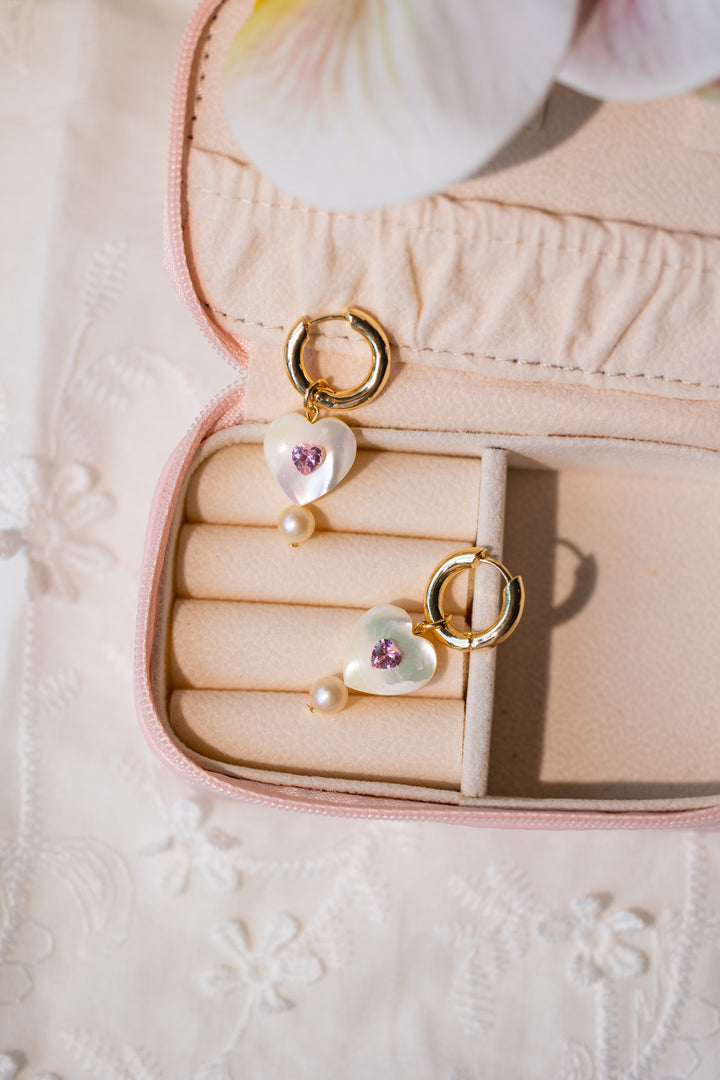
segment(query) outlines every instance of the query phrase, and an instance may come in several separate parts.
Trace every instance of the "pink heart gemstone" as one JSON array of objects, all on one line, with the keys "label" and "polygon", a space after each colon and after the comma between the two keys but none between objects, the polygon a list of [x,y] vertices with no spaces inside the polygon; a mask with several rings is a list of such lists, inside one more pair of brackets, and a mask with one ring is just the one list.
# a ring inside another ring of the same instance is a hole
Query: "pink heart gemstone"
[{"label": "pink heart gemstone", "polygon": [[374,646],[371,657],[371,664],[373,668],[380,669],[392,669],[397,667],[403,659],[403,655],[392,639],[380,639]]},{"label": "pink heart gemstone", "polygon": [[321,465],[325,458],[325,449],[316,445],[302,443],[295,446],[291,453],[292,460],[297,470],[303,475],[309,475],[315,471]]}]

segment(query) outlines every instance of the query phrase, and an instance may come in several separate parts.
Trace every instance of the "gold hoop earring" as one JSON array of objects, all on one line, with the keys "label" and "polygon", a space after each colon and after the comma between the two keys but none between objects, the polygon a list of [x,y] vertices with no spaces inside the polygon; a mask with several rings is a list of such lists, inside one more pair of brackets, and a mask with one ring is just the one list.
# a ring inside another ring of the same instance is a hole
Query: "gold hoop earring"
[{"label": "gold hoop earring", "polygon": [[[310,691],[310,709],[330,713],[339,712],[347,702],[348,689],[381,696],[404,695],[419,689],[433,677],[437,663],[437,653],[430,636],[450,648],[471,652],[495,647],[508,638],[520,621],[524,609],[525,595],[522,578],[511,574],[502,564],[488,556],[485,548],[473,548],[454,553],[436,567],[427,583],[424,598],[424,619],[414,625],[407,611],[393,605],[377,605],[361,616],[353,629],[346,651],[342,681],[334,675],[316,681]],[[479,631],[457,631],[442,607],[443,592],[449,581],[460,571],[485,563],[499,571],[504,583],[501,610],[491,626]]]},{"label": "gold hoop earring", "polygon": [[[283,512],[278,523],[280,531],[292,547],[310,538],[315,528],[314,518],[306,506],[329,492],[345,478],[354,462],[358,446],[352,429],[342,421],[334,418],[320,419],[320,410],[337,411],[354,409],[373,400],[384,388],[390,372],[390,346],[384,330],[370,315],[356,308],[348,308],[344,313],[321,316],[310,320],[302,318],[291,329],[285,342],[284,357],[288,377],[303,398],[304,414],[290,413],[278,417],[269,427],[264,440],[265,459],[276,481],[294,505]],[[335,390],[324,380],[311,381],[304,366],[304,353],[312,327],[324,322],[343,320],[368,343],[373,360],[365,381],[350,390]]]}]

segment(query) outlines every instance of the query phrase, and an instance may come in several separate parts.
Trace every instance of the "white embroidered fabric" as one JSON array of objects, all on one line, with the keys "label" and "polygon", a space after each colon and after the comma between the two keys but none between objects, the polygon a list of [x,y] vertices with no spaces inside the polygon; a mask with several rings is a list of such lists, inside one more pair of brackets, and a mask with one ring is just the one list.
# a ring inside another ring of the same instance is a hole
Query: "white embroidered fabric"
[{"label": "white embroidered fabric", "polygon": [[422,824],[375,823],[297,814],[215,799],[191,790],[152,759],[136,723],[131,675],[135,601],[144,530],[154,484],[169,453],[202,406],[232,377],[177,300],[163,270],[161,228],[170,91],[176,50],[191,9],[190,0],[58,1],[4,0],[0,12],[4,164],[2,178],[3,351],[0,372],[0,627],[3,648],[0,810],[0,1080],[235,1080],[264,1077],[493,1080],[715,1080],[720,1069],[720,837],[711,833],[529,833]]}]

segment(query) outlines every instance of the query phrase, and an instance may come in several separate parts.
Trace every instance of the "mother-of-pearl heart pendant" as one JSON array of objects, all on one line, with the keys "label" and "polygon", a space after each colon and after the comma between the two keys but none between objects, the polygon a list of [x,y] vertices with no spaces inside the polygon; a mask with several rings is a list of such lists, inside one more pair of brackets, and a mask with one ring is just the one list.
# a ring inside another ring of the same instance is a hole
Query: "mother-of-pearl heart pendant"
[{"label": "mother-of-pearl heart pendant", "polygon": [[[436,649],[423,635],[430,632],[444,645],[467,652],[496,647],[512,633],[520,621],[524,606],[524,587],[521,577],[512,575],[508,569],[487,554],[487,548],[475,547],[453,553],[436,566],[426,585],[423,603],[424,616],[414,627],[407,611],[392,605],[378,605],[363,614],[354,625],[344,659],[343,683],[334,674],[315,681],[310,692],[309,710],[330,713],[341,711],[347,701],[347,688],[370,694],[386,696],[408,694],[423,687],[434,675],[437,663]],[[449,581],[459,572],[475,568],[479,564],[492,565],[504,581],[500,612],[492,624],[481,630],[457,630],[442,606],[443,592]]]},{"label": "mother-of-pearl heart pendant", "polygon": [[413,624],[407,612],[393,605],[378,605],[366,612],[354,626],[345,656],[343,679],[348,688],[372,694],[385,696],[407,694],[425,685],[435,673],[437,661],[436,650],[430,641],[413,634]]},{"label": "mother-of-pearl heart pendant", "polygon": [[271,472],[286,495],[297,505],[303,506],[319,498],[337,486],[350,470],[356,457],[357,444],[354,434],[348,425],[337,419],[323,419],[312,423],[300,414],[290,413],[278,417],[269,427],[264,440],[264,454]]}]

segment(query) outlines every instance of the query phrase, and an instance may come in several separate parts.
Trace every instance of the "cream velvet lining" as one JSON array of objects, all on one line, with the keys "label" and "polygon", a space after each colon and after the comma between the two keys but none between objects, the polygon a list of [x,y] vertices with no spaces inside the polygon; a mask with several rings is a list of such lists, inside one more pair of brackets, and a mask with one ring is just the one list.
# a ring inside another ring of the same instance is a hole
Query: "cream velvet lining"
[{"label": "cream velvet lining", "polygon": [[[223,774],[316,788],[476,805],[667,809],[711,804],[720,792],[720,741],[716,736],[720,673],[720,630],[709,598],[720,594],[720,568],[712,556],[720,519],[717,455],[711,452],[601,440],[504,438],[491,448],[485,435],[357,429],[361,446],[381,449],[401,459],[409,452],[441,455],[448,476],[482,454],[481,499],[472,501],[477,532],[499,555],[505,526],[504,560],[525,579],[529,599],[521,628],[501,648],[471,657],[463,698],[398,698],[384,714],[370,698],[335,724],[331,717],[309,725],[302,693],[277,689],[278,657],[265,657],[268,690],[182,690],[174,695],[168,722],[194,759]],[[265,513],[274,513],[272,481],[252,466],[245,477],[231,473],[234,497],[226,501],[226,528],[248,528],[232,521],[269,501]],[[220,448],[257,446],[265,427],[247,424],[210,437],[194,465],[212,464]],[[471,616],[474,625],[485,625],[496,601],[489,579],[478,574]],[[365,495],[361,486],[353,500],[352,475],[337,491],[361,520]],[[184,513],[179,512],[169,550],[164,592],[170,595],[176,546]],[[341,585],[333,603],[317,613],[316,634],[344,604]],[[423,504],[420,471],[406,505]],[[168,701],[167,671],[159,670],[158,698]],[[391,563],[397,536],[378,536]],[[237,641],[254,632],[251,609]],[[187,499],[193,519],[202,511],[195,496]],[[265,602],[249,605],[262,621]],[[291,613],[290,625],[306,609],[299,603]],[[220,505],[211,489],[208,506]],[[505,465],[509,462],[505,514]]]},{"label": "cream velvet lining", "polygon": [[[473,545],[477,539],[479,494],[492,496],[492,483],[480,484],[480,460],[364,450],[347,481],[317,504],[319,530],[308,544],[290,550],[272,526],[287,499],[269,477],[258,444],[226,446],[204,460],[188,483],[187,508],[194,521],[180,528],[176,578],[185,597],[174,602],[171,636],[172,725],[192,749],[221,748],[226,756],[311,772],[459,787],[464,724],[465,658],[461,652],[438,648],[438,672],[409,705],[408,701],[354,696],[341,719],[308,716],[307,690],[316,677],[341,672],[346,642],[361,611],[379,602],[401,604],[419,619],[425,582],[436,565],[452,551]],[[468,613],[468,579],[458,578],[447,591],[447,611]],[[497,581],[477,574],[476,589],[496,593]],[[504,472],[495,468],[495,486],[504,482]],[[488,720],[482,709],[474,711],[482,727]],[[472,722],[465,737],[472,740]]]}]

